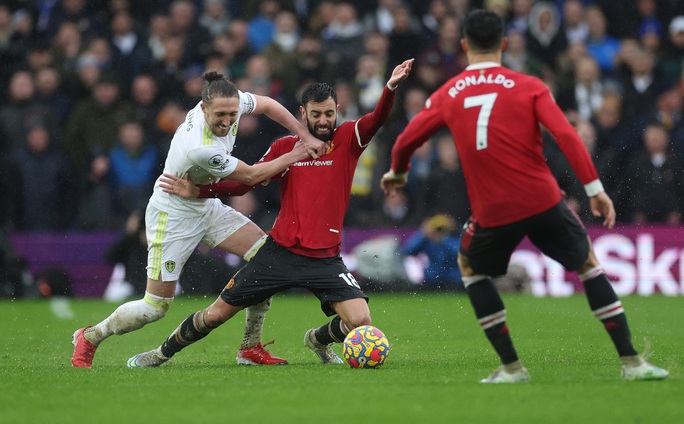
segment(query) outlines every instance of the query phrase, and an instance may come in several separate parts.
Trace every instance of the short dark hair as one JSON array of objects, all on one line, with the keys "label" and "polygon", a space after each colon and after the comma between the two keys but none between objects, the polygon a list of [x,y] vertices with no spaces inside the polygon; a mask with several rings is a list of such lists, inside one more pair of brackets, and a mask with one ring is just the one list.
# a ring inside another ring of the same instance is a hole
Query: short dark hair
[{"label": "short dark hair", "polygon": [[465,20],[464,29],[464,35],[470,49],[475,52],[492,52],[499,49],[504,35],[503,21],[496,13],[487,10],[477,9],[468,14]]},{"label": "short dark hair", "polygon": [[301,104],[304,106],[310,102],[320,103],[330,98],[334,100],[335,104],[337,104],[337,98],[336,91],[331,86],[326,83],[315,83],[308,86],[302,93],[301,100]]}]

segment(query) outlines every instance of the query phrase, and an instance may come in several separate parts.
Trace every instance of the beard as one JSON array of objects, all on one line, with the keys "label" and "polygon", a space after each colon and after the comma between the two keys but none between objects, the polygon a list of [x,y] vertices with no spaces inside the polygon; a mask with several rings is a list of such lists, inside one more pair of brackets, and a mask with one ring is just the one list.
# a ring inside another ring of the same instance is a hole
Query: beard
[{"label": "beard", "polygon": [[311,124],[311,122],[307,121],[307,127],[309,131],[313,136],[322,141],[326,142],[330,141],[333,135],[334,129],[336,125],[336,121],[330,126],[328,128],[329,131],[326,133],[322,133],[322,134],[316,131],[316,126]]}]

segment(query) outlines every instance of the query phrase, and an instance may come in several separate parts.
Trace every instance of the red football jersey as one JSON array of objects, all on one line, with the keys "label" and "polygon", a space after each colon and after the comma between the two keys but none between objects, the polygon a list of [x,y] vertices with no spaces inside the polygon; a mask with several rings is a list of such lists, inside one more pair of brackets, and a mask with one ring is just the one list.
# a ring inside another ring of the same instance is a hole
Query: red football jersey
[{"label": "red football jersey", "polygon": [[591,183],[599,179],[596,170],[585,146],[556,103],[546,85],[537,78],[512,71],[493,62],[470,65],[465,71],[451,79],[431,95],[422,111],[412,119],[397,140],[392,151],[392,168],[396,174],[408,171],[410,158],[414,151],[442,127],[447,126],[452,133],[461,160],[474,219],[485,227],[499,226],[520,220],[549,209],[561,200],[561,190],[547,165],[542,150],[541,124],[551,132],[583,184]]},{"label": "red football jersey", "polygon": [[[349,203],[352,183],[358,159],[387,118],[392,108],[396,93],[386,87],[373,112],[367,114],[355,121],[347,121],[334,130],[327,154],[317,159],[311,159],[295,163],[282,173],[271,178],[281,180],[280,194],[281,208],[273,228],[270,234],[277,243],[293,252],[304,256],[320,258],[337,256],[341,249],[341,235],[344,218]],[[200,197],[223,197],[243,194],[253,188],[230,180],[226,180],[212,185],[200,186]],[[275,141],[260,161],[270,161],[291,151],[298,140],[297,136],[286,136]]]}]

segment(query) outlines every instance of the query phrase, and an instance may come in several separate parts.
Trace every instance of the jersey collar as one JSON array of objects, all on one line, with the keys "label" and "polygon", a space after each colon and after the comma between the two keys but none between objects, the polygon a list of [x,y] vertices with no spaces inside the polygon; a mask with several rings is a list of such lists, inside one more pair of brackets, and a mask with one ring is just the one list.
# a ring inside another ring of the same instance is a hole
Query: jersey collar
[{"label": "jersey collar", "polygon": [[499,63],[487,61],[489,62],[483,62],[477,63],[470,65],[466,68],[467,71],[484,69],[496,67],[500,67],[503,65],[499,64]]}]

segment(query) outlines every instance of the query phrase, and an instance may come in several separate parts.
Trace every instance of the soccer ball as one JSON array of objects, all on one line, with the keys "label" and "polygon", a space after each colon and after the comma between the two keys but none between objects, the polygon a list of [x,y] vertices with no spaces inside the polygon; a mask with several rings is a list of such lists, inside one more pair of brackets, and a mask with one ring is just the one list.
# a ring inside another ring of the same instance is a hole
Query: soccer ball
[{"label": "soccer ball", "polygon": [[390,348],[388,340],[382,331],[373,326],[368,325],[358,327],[352,330],[345,338],[342,351],[344,359],[351,368],[380,368],[385,362],[389,354]]}]

